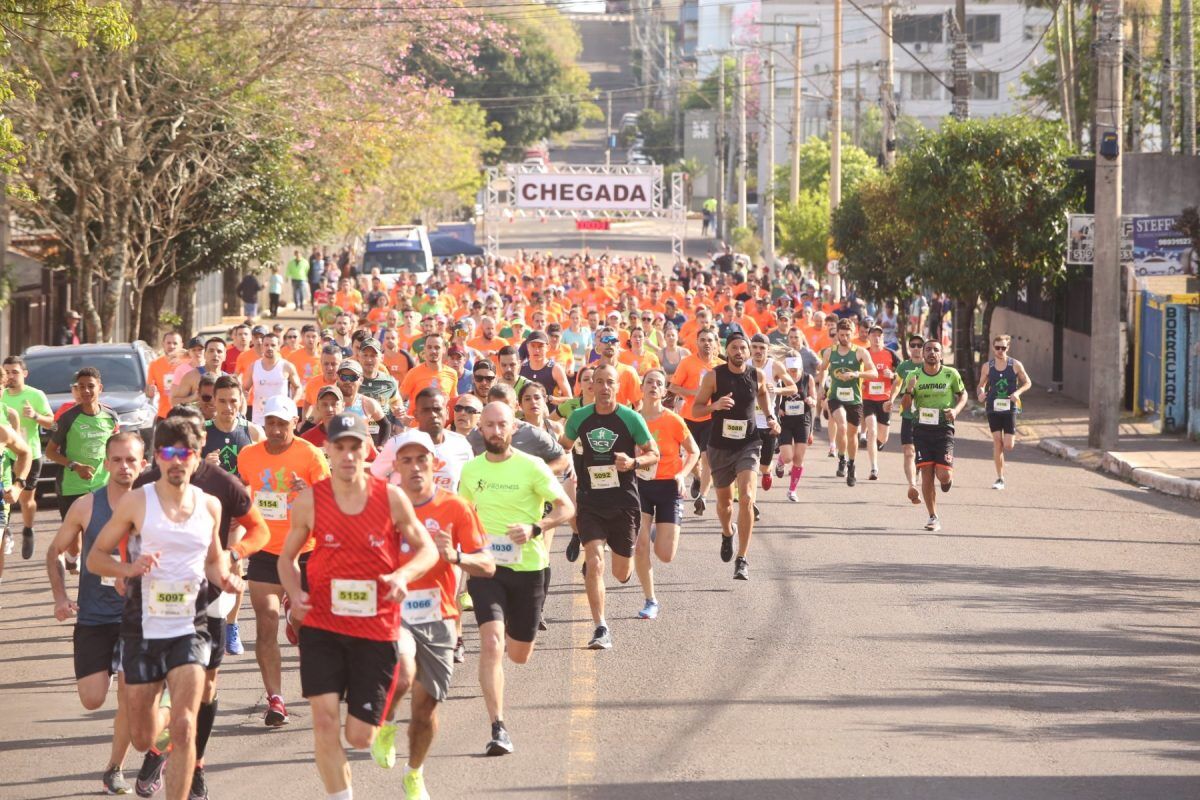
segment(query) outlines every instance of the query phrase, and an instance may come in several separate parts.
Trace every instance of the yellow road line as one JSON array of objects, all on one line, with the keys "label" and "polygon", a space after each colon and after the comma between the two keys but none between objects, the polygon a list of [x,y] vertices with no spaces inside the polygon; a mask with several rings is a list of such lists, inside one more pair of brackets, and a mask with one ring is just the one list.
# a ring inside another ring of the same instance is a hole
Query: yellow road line
[{"label": "yellow road line", "polygon": [[580,586],[572,601],[572,614],[577,621],[572,623],[570,634],[571,660],[570,710],[568,739],[568,758],[566,772],[567,798],[573,797],[573,788],[590,786],[594,783],[596,758],[595,749],[594,720],[596,713],[596,653],[581,647],[580,643],[587,641],[591,634],[591,613],[586,594]]}]

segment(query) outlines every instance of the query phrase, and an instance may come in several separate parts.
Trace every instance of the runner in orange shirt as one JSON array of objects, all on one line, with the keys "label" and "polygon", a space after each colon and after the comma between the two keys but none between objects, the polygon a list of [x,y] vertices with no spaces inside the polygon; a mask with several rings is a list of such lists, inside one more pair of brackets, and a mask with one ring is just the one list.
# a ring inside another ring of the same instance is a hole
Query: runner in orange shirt
[{"label": "runner in orange shirt", "polygon": [[321,372],[320,334],[317,325],[310,323],[303,325],[300,332],[301,346],[293,352],[286,356],[287,360],[294,365],[302,383],[302,385]]},{"label": "runner in orange shirt", "polygon": [[452,403],[452,398],[457,396],[457,389],[458,376],[453,368],[444,363],[446,347],[444,338],[436,333],[426,338],[422,352],[423,363],[409,370],[399,388],[399,394],[404,400],[408,407],[412,409],[417,394],[427,386],[437,385]]},{"label": "runner in orange shirt", "polygon": [[692,409],[703,377],[719,363],[716,329],[710,327],[698,332],[696,339],[696,353],[683,358],[675,372],[669,388],[671,393],[682,398],[680,413],[701,452],[698,476],[694,475],[690,487],[690,493],[694,501],[694,513],[701,516],[706,508],[706,495],[712,481],[706,452],[711,426],[711,414],[696,416]]},{"label": "runner in orange shirt", "polygon": [[172,407],[171,392],[173,385],[173,374],[186,354],[183,348],[183,341],[180,334],[172,330],[162,335],[163,355],[151,362],[148,369],[147,393],[149,397],[151,387],[157,395],[157,416],[164,419]]}]

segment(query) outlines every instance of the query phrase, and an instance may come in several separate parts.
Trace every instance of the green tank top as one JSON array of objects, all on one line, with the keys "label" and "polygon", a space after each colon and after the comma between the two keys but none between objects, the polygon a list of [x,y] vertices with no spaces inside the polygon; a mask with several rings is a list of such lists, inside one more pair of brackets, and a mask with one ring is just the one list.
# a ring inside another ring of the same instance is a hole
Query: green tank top
[{"label": "green tank top", "polygon": [[848,380],[840,380],[836,377],[839,370],[859,371],[861,367],[856,347],[852,346],[850,351],[846,354],[839,353],[837,346],[831,348],[829,357],[830,363],[829,372],[831,384],[829,393],[829,397],[845,404],[862,404],[860,379],[856,377]]},{"label": "green tank top", "polygon": [[[917,370],[920,366],[918,363],[910,360],[904,360],[895,369],[898,384],[903,388],[908,375]],[[911,419],[915,418],[915,410],[911,408],[907,411],[903,411],[901,415],[903,419]]]}]

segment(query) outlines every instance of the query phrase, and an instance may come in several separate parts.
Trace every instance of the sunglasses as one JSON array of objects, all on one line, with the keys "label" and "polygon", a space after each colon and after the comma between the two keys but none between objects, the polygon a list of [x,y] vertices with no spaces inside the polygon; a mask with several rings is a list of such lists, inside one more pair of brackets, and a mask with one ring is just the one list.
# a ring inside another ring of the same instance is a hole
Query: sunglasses
[{"label": "sunglasses", "polygon": [[185,447],[165,446],[157,449],[159,457],[167,461],[179,460],[181,461],[186,460],[192,456],[196,451],[191,448]]},{"label": "sunglasses", "polygon": [[198,396],[201,402],[212,402],[215,396],[211,394],[207,395],[202,394]]},{"label": "sunglasses", "polygon": [[996,345],[995,347],[994,345],[994,350],[1004,352],[1002,351],[1007,351],[1008,347],[1003,345]]},{"label": "sunglasses", "polygon": [[349,373],[339,373],[337,377],[339,381],[352,383],[357,382],[361,379],[357,374]]},{"label": "sunglasses", "polygon": [[298,335],[294,334],[290,334],[283,337],[286,339],[290,339],[294,340],[299,338]]},{"label": "sunglasses", "polygon": [[607,335],[600,337],[599,342],[603,344],[613,344],[618,342],[618,337],[611,335]]},{"label": "sunglasses", "polygon": [[490,375],[478,374],[478,373],[474,375],[474,379],[479,382],[490,381],[494,381],[496,377],[494,374]]},{"label": "sunglasses", "polygon": [[468,413],[473,414],[480,413],[481,409],[471,405],[455,404],[452,409],[457,413]]}]

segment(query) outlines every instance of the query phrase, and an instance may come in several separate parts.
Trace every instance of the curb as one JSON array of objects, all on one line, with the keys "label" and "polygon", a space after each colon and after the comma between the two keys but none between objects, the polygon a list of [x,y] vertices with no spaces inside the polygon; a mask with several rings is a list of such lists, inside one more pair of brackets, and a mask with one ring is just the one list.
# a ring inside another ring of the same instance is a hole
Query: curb
[{"label": "curb", "polygon": [[1037,447],[1045,452],[1088,468],[1105,472],[1125,480],[1163,493],[1200,502],[1200,481],[1192,480],[1137,466],[1115,453],[1075,448],[1053,437],[1038,440]]}]

